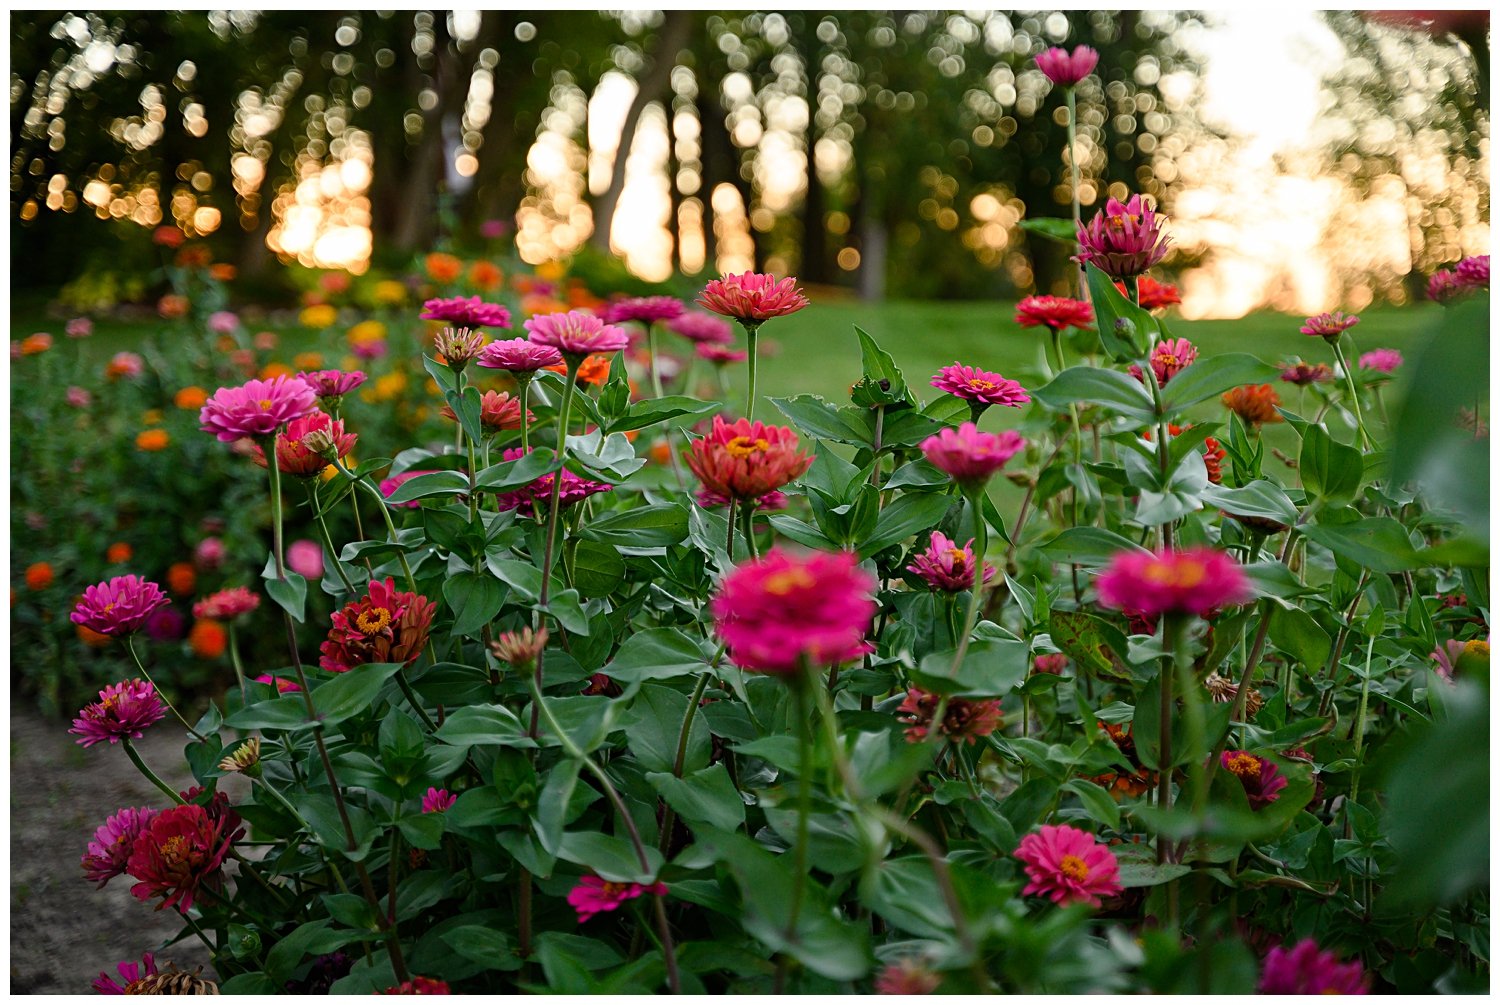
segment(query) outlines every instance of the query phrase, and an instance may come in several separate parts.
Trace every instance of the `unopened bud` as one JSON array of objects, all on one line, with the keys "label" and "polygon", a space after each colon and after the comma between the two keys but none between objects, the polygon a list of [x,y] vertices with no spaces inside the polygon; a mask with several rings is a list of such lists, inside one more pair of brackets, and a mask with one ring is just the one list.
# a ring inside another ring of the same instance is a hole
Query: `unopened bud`
[{"label": "unopened bud", "polygon": [[519,672],[532,668],[545,646],[549,636],[545,628],[532,629],[528,627],[515,632],[503,633],[491,642],[491,650],[497,659],[509,664]]},{"label": "unopened bud", "polygon": [[337,447],[331,431],[327,429],[315,429],[304,435],[301,441],[303,447],[312,453],[326,457],[336,453]]}]

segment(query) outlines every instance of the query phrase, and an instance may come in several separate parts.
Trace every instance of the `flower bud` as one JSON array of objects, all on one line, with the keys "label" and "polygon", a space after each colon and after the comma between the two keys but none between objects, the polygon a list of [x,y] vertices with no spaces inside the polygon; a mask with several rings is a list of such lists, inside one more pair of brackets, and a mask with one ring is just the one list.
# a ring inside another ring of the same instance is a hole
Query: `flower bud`
[{"label": "flower bud", "polygon": [[260,741],[258,737],[252,737],[243,743],[233,752],[221,760],[218,765],[219,769],[226,772],[235,773],[241,772],[251,777],[260,778],[261,770],[259,763],[260,757]]},{"label": "flower bud", "polygon": [[329,429],[314,429],[306,434],[302,439],[302,445],[310,452],[325,458],[337,454],[336,442]]},{"label": "flower bud", "polygon": [[532,668],[545,647],[548,639],[548,634],[545,628],[532,629],[528,627],[515,632],[503,633],[491,643],[491,649],[496,658],[509,664],[518,671],[524,671]]}]

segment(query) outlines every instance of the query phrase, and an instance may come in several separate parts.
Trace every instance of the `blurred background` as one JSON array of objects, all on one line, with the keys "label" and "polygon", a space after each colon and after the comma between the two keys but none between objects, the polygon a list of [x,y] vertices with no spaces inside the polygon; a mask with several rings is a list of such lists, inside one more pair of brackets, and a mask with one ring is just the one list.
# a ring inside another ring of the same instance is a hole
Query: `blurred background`
[{"label": "blurred background", "polygon": [[243,287],[265,302],[289,286],[279,263],[362,274],[436,248],[462,250],[504,234],[524,264],[618,258],[641,284],[761,268],[868,299],[1000,299],[1068,289],[1063,249],[1021,229],[1023,219],[1070,215],[1064,108],[1032,60],[1047,45],[1089,43],[1103,54],[1097,72],[1078,88],[1080,197],[1086,216],[1110,195],[1147,191],[1167,210],[1177,251],[1168,263],[1187,319],[1238,317],[1263,306],[1300,313],[1417,300],[1427,272],[1489,247],[1488,13],[1246,10],[1231,12],[544,12],[157,12],[12,15],[11,281],[81,309],[152,297],[153,229],[171,223],[235,267]]}]

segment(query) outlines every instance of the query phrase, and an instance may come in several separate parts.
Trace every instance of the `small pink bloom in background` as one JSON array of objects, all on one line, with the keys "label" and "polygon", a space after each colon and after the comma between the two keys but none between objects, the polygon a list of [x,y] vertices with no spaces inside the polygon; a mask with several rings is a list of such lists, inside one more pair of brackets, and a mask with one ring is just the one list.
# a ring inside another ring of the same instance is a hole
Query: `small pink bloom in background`
[{"label": "small pink bloom in background", "polygon": [[1303,362],[1299,362],[1293,365],[1287,365],[1281,374],[1281,380],[1299,386],[1306,386],[1310,384],[1330,382],[1334,379],[1334,372],[1328,364],[1311,364]]},{"label": "small pink bloom in background", "polygon": [[1037,67],[1056,85],[1067,87],[1075,85],[1089,75],[1094,69],[1099,59],[1099,53],[1088,45],[1078,45],[1071,53],[1060,47],[1053,47],[1039,54],[1036,58]]},{"label": "small pink bloom in background", "polygon": [[200,411],[200,430],[214,434],[220,441],[229,442],[248,437],[269,436],[283,424],[312,412],[316,407],[316,395],[306,383],[294,377],[278,376],[271,380],[251,380],[238,387],[219,388]]},{"label": "small pink bloom in background", "polygon": [[[562,477],[559,489],[559,511],[565,509],[591,495],[612,490],[612,485],[583,478],[564,468],[558,473],[545,475],[514,491],[500,494],[497,498],[497,508],[502,511],[516,509],[535,518],[549,508],[554,477]],[[518,459],[528,452],[522,448],[514,447],[503,451],[502,460],[509,461]]]},{"label": "small pink bloom in background", "polygon": [[518,338],[492,342],[485,346],[477,360],[478,366],[515,372],[531,372],[562,363],[562,355],[556,348],[537,344],[527,339]]},{"label": "small pink bloom in background", "polygon": [[300,539],[287,545],[285,563],[288,568],[307,579],[320,579],[324,573],[324,557],[322,546],[316,542],[308,539]]},{"label": "small pink bloom in background", "polygon": [[84,317],[78,317],[67,321],[65,328],[65,334],[71,338],[83,338],[88,337],[93,333],[94,325],[91,319]]},{"label": "small pink bloom in background", "polygon": [[665,884],[659,882],[648,885],[636,883],[622,883],[606,881],[596,876],[583,876],[576,887],[567,894],[567,901],[576,910],[579,923],[586,922],[596,915],[616,910],[627,901],[645,895],[665,896],[668,891]]},{"label": "small pink bloom in background", "polygon": [[1079,253],[1074,260],[1096,267],[1114,279],[1125,279],[1142,274],[1165,258],[1172,239],[1163,234],[1163,222],[1140,194],[1135,194],[1124,204],[1113,198],[1108,199],[1105,207],[1086,225],[1079,223],[1077,230]]},{"label": "small pink bloom in background", "polygon": [[1032,400],[1019,382],[1006,378],[1000,374],[956,363],[943,367],[931,380],[931,386],[966,400],[987,405],[1000,405],[1018,408]]},{"label": "small pink bloom in background", "polygon": [[456,801],[456,796],[443,789],[430,787],[424,796],[421,805],[421,812],[426,813],[439,813],[444,812],[453,806]]},{"label": "small pink bloom in background", "polygon": [[69,406],[79,409],[88,408],[92,402],[92,397],[89,391],[79,386],[69,386],[64,397]]},{"label": "small pink bloom in background", "polygon": [[256,682],[275,687],[279,693],[296,692],[301,691],[301,687],[294,680],[283,677],[276,677],[268,673],[259,675],[254,678]]},{"label": "small pink bloom in background", "polygon": [[155,809],[143,808],[121,808],[94,832],[93,838],[87,845],[81,864],[87,880],[98,884],[97,888],[103,888],[109,880],[125,872],[133,843],[155,814]]},{"label": "small pink bloom in background", "polygon": [[99,692],[99,701],[90,704],[81,709],[69,732],[80,737],[77,744],[87,747],[106,741],[113,745],[124,739],[135,739],[143,736],[144,730],[165,716],[167,710],[151,683],[138,679],[132,679],[107,686]]},{"label": "small pink bloom in background", "polygon": [[878,606],[873,599],[877,585],[874,576],[859,567],[856,554],[815,552],[799,557],[774,546],[765,556],[742,563],[725,576],[711,605],[718,635],[725,642],[731,659],[744,669],[776,673],[794,673],[806,663],[815,669],[849,662],[874,649],[864,637]]},{"label": "small pink bloom in background", "polygon": [[361,371],[344,371],[332,369],[298,373],[297,377],[309,386],[319,399],[337,399],[355,390],[366,382],[366,374]]},{"label": "small pink bloom in background", "polygon": [[680,317],[684,311],[683,303],[676,298],[667,296],[652,296],[622,299],[609,304],[604,308],[601,317],[605,322],[613,324],[632,321],[648,324],[667,321]]},{"label": "small pink bloom in background", "polygon": [[1391,374],[1403,364],[1403,356],[1399,351],[1387,348],[1379,348],[1359,356],[1358,367],[1363,370],[1368,370],[1383,374]]},{"label": "small pink bloom in background", "polygon": [[1335,994],[1358,995],[1367,994],[1369,982],[1359,961],[1341,963],[1335,953],[1321,951],[1313,939],[1304,939],[1291,948],[1277,947],[1270,950],[1265,959],[1257,989],[1258,994],[1311,995]]},{"label": "small pink bloom in background", "polygon": [[517,670],[530,670],[544,650],[548,639],[548,631],[543,627],[534,630],[528,626],[515,631],[502,633],[490,643],[490,647],[497,659],[509,664]]},{"label": "small pink bloom in background", "polygon": [[239,318],[235,313],[228,311],[217,311],[210,315],[207,322],[209,331],[215,334],[228,335],[233,334],[239,326]]},{"label": "small pink bloom in background", "polygon": [[874,983],[875,993],[881,995],[924,995],[933,993],[941,983],[941,977],[918,959],[906,958],[887,965],[877,976]]},{"label": "small pink bloom in background", "polygon": [[1244,751],[1225,751],[1221,756],[1221,765],[1238,779],[1243,787],[1252,810],[1260,810],[1278,799],[1281,790],[1289,783],[1274,763],[1269,760]]},{"label": "small pink bloom in background", "polygon": [[995,434],[979,431],[973,422],[965,422],[956,429],[945,428],[919,445],[927,460],[962,485],[971,487],[981,485],[1026,446],[1026,441],[1020,434],[1010,430]]},{"label": "small pink bloom in background", "polygon": [[70,617],[72,621],[100,634],[112,637],[126,636],[140,630],[152,613],[170,602],[158,585],[135,575],[118,576],[87,588]]},{"label": "small pink bloom in background", "polygon": [[253,337],[253,345],[256,350],[264,352],[269,352],[275,350],[278,344],[278,337],[275,332],[267,331],[262,331],[256,333]]},{"label": "small pink bloom in background", "polygon": [[144,362],[141,356],[135,353],[127,352],[122,352],[114,354],[106,368],[106,377],[112,380],[122,378],[135,379],[141,376],[144,371]]},{"label": "small pink bloom in background", "polygon": [[450,367],[462,369],[471,361],[479,357],[488,340],[482,331],[462,327],[457,329],[444,327],[434,338],[434,347]]},{"label": "small pink bloom in background", "polygon": [[[961,547],[940,532],[932,531],[927,548],[913,556],[913,562],[906,569],[924,580],[933,590],[952,593],[971,588],[974,582],[975,562],[972,538]],[[984,572],[984,582],[989,582],[995,575],[995,567],[986,561]]]},{"label": "small pink bloom in background", "polygon": [[743,362],[748,359],[748,351],[735,349],[730,346],[718,343],[699,342],[695,348],[696,355],[718,367],[733,363]]},{"label": "small pink bloom in background", "polygon": [[[1163,340],[1153,348],[1150,359],[1150,364],[1159,385],[1164,386],[1175,376],[1194,362],[1198,354],[1196,348],[1187,340],[1183,338]],[[1144,382],[1144,374],[1138,364],[1131,364],[1128,369],[1131,375]]]},{"label": "small pink bloom in background", "polygon": [[22,347],[20,341],[12,341],[10,344],[10,354],[12,361],[18,361],[22,356]]},{"label": "small pink bloom in background", "polygon": [[226,621],[255,611],[260,605],[260,597],[245,587],[234,587],[213,593],[193,606],[194,618]]},{"label": "small pink bloom in background", "polygon": [[199,568],[205,571],[211,571],[221,567],[226,555],[226,549],[221,539],[215,536],[211,536],[203,539],[195,548],[194,559]]},{"label": "small pink bloom in background", "polygon": [[372,339],[370,340],[363,340],[353,343],[350,347],[350,351],[356,358],[367,361],[377,359],[387,354],[387,341],[383,339]]},{"label": "small pink bloom in background", "polygon": [[1305,335],[1321,337],[1334,342],[1346,331],[1359,323],[1360,319],[1357,315],[1346,315],[1343,311],[1329,312],[1306,318],[1300,332]]},{"label": "small pink bloom in background", "polygon": [[1023,864],[1030,881],[1023,890],[1023,895],[1035,894],[1047,897],[1063,907],[1079,902],[1099,908],[1102,896],[1111,896],[1121,892],[1118,863],[1113,853],[1091,833],[1066,825],[1043,825],[1038,833],[1029,834],[1022,838],[1015,855]]},{"label": "small pink bloom in background", "polygon": [[144,630],[146,635],[154,641],[170,641],[183,638],[186,627],[185,618],[173,607],[163,607],[152,613],[146,622]]},{"label": "small pink bloom in background", "polygon": [[692,312],[681,314],[667,322],[666,328],[695,343],[727,344],[733,341],[733,332],[728,322],[717,316],[700,312]]},{"label": "small pink bloom in background", "polygon": [[593,353],[612,353],[625,348],[631,339],[625,330],[584,312],[576,311],[535,316],[524,323],[532,343],[557,349],[566,358],[572,358],[575,362]]},{"label": "small pink bloom in background", "polygon": [[482,222],[480,226],[481,236],[489,240],[495,240],[503,237],[511,231],[511,225],[508,221],[501,219],[490,219]]},{"label": "small pink bloom in background", "polygon": [[[436,473],[430,470],[409,470],[398,474],[392,475],[380,481],[379,488],[382,494],[388,498],[405,482],[420,475]],[[404,502],[389,503],[392,507],[414,509],[420,507],[420,500],[412,500]]]},{"label": "small pink bloom in background", "polygon": [[1463,259],[1459,262],[1454,271],[1459,284],[1472,289],[1488,289],[1490,280],[1490,255],[1481,255]]},{"label": "small pink bloom in background", "polygon": [[325,292],[334,295],[342,294],[347,291],[350,285],[350,276],[344,272],[331,271],[322,273],[318,278],[319,287]]},{"label": "small pink bloom in background", "polygon": [[1460,669],[1478,669],[1480,661],[1487,666],[1489,658],[1489,641],[1476,639],[1464,641],[1454,639],[1445,642],[1431,654],[1437,673],[1446,680],[1452,681]]},{"label": "small pink bloom in background", "polygon": [[778,280],[774,275],[748,272],[741,274],[733,274],[709,281],[696,301],[698,305],[714,313],[737,320],[746,326],[757,326],[765,320],[798,312],[810,304],[797,285],[795,276]]},{"label": "small pink bloom in background", "polygon": [[1039,654],[1034,658],[1033,665],[1035,672],[1056,675],[1061,675],[1068,664],[1069,660],[1065,654],[1059,653]]},{"label": "small pink bloom in background", "polygon": [[480,296],[432,299],[425,302],[421,319],[444,322],[466,328],[510,328],[510,312],[502,305],[485,303]]},{"label": "small pink bloom in background", "polygon": [[980,738],[990,735],[1002,726],[1001,702],[997,699],[970,699],[958,697],[951,697],[945,706],[943,720],[934,726],[934,717],[941,700],[941,696],[911,687],[898,710],[898,719],[907,726],[905,736],[908,742],[919,743],[927,740],[934,727],[940,736],[955,743],[972,744]]},{"label": "small pink bloom in background", "polygon": [[158,973],[153,954],[147,952],[139,962],[133,960],[121,962],[117,965],[118,981],[102,970],[92,985],[96,993],[103,995],[126,995],[130,987],[143,978],[153,976]]},{"label": "small pink bloom in background", "polygon": [[1254,590],[1241,568],[1226,553],[1207,547],[1199,547],[1178,551],[1162,551],[1151,553],[1132,551],[1118,553],[1104,572],[1099,575],[1096,583],[1100,602],[1105,606],[1150,617],[1162,614],[1203,614],[1221,607],[1242,604],[1253,598]]}]

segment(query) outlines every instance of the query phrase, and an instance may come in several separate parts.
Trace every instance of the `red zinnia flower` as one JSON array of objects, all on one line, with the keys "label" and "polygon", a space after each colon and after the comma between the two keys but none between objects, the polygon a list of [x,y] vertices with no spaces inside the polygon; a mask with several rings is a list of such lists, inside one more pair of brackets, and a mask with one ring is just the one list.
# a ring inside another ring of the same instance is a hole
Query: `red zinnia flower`
[{"label": "red zinnia flower", "polygon": [[1114,279],[1124,279],[1140,275],[1158,263],[1166,256],[1171,239],[1163,233],[1162,222],[1140,194],[1135,194],[1124,205],[1112,197],[1087,226],[1079,222],[1077,230],[1079,253],[1074,260],[1093,265]]},{"label": "red zinnia flower", "polygon": [[1118,863],[1113,853],[1090,833],[1067,825],[1043,825],[1039,833],[1027,834],[1021,841],[1014,856],[1023,862],[1030,881],[1023,889],[1023,895],[1036,894],[1048,897],[1060,905],[1081,903],[1099,908],[1102,896],[1111,896],[1121,892]]},{"label": "red zinnia flower", "polygon": [[[504,430],[519,429],[521,424],[520,400],[506,392],[497,392],[492,390],[484,392],[481,398],[481,424],[483,432],[491,434]],[[442,416],[456,421],[457,417],[450,405],[444,405],[441,410]],[[534,420],[534,416],[528,409],[527,416],[528,421]]]},{"label": "red zinnia flower", "polygon": [[874,988],[877,995],[921,995],[930,994],[938,988],[942,978],[917,959],[906,958],[887,965],[875,979]]},{"label": "red zinnia flower", "polygon": [[222,864],[234,841],[243,834],[239,816],[226,806],[218,807],[219,813],[212,813],[203,806],[190,803],[175,806],[156,814],[134,843],[127,869],[128,874],[139,881],[132,887],[132,894],[141,901],[165,895],[158,909],[175,906],[184,913],[191,909],[200,887],[217,888]]},{"label": "red zinnia flower", "polygon": [[[1156,344],[1150,355],[1150,364],[1160,386],[1164,386],[1177,374],[1192,364],[1196,359],[1198,354],[1196,348],[1185,338],[1163,340]],[[1127,371],[1133,376],[1144,383],[1144,374],[1138,364],[1131,364]]]},{"label": "red zinnia flower", "polygon": [[[297,477],[308,478],[320,475],[331,463],[327,455],[331,452],[340,459],[346,456],[357,442],[357,434],[345,433],[343,419],[335,420],[322,411],[315,410],[305,415],[294,419],[275,437],[275,452],[280,472]],[[256,443],[252,448],[252,460],[262,467],[266,466],[265,452]]]},{"label": "red zinnia flower", "polygon": [[1092,306],[1084,301],[1047,295],[1026,297],[1017,304],[1016,321],[1022,327],[1034,327],[1045,326],[1057,332],[1069,327],[1086,329],[1094,323],[1095,318]]},{"label": "red zinnia flower", "polygon": [[772,426],[742,418],[726,424],[722,416],[715,415],[709,433],[691,444],[687,457],[688,466],[708,490],[721,496],[737,500],[758,499],[780,488],[806,472],[814,460],[812,455],[798,452],[798,437],[790,427]]},{"label": "red zinnia flower", "polygon": [[1353,315],[1346,315],[1341,311],[1324,313],[1306,318],[1300,332],[1305,335],[1321,337],[1330,342],[1336,342],[1345,331],[1359,323],[1360,317]]},{"label": "red zinnia flower", "polygon": [[1359,369],[1373,371],[1377,373],[1389,375],[1401,366],[1404,361],[1402,354],[1394,349],[1383,348],[1373,350],[1360,356],[1358,362]]},{"label": "red zinnia flower", "polygon": [[548,636],[545,626],[534,630],[528,626],[515,631],[502,633],[490,643],[490,647],[496,658],[521,671],[530,670],[545,648]]},{"label": "red zinnia flower", "polygon": [[520,373],[529,373],[562,363],[562,355],[556,348],[538,344],[527,339],[518,338],[491,342],[484,347],[477,361],[478,366]]},{"label": "red zinnia flower", "polygon": [[968,699],[956,697],[949,698],[944,710],[943,721],[934,727],[933,719],[941,699],[939,695],[911,687],[898,710],[899,720],[908,726],[904,735],[910,743],[924,742],[934,728],[944,738],[955,743],[972,744],[979,738],[992,734],[1003,725],[1000,699]]},{"label": "red zinnia flower", "polygon": [[456,796],[443,789],[439,789],[435,787],[430,787],[424,796],[421,805],[422,813],[444,812],[453,806],[456,801]]},{"label": "red zinnia flower", "polygon": [[227,620],[250,613],[257,609],[260,603],[260,597],[245,587],[233,587],[212,594],[195,604],[192,611],[196,618]]},{"label": "red zinnia flower", "polygon": [[1481,255],[1466,258],[1460,261],[1456,267],[1454,272],[1460,284],[1471,289],[1488,289],[1490,278],[1490,255]]},{"label": "red zinnia flower", "polygon": [[1295,364],[1285,364],[1280,376],[1283,381],[1299,386],[1305,386],[1316,383],[1331,382],[1334,378],[1334,370],[1327,364],[1311,364],[1304,362],[1299,362]]},{"label": "red zinnia flower", "polygon": [[387,995],[452,995],[450,988],[446,982],[432,978],[416,976],[410,980],[388,988],[380,994]]},{"label": "red zinnia flower", "polygon": [[344,371],[328,369],[318,371],[297,373],[297,377],[309,386],[319,399],[332,399],[336,401],[364,384],[367,378],[363,371]]},{"label": "red zinnia flower", "polygon": [[736,349],[726,345],[717,343],[699,342],[695,348],[695,352],[698,357],[705,360],[718,367],[733,363],[744,362],[748,357],[748,351]]},{"label": "red zinnia flower", "polygon": [[1062,671],[1066,668],[1069,661],[1067,655],[1060,653],[1040,654],[1034,657],[1033,666],[1035,672],[1061,676]]},{"label": "red zinnia flower", "polygon": [[111,977],[107,971],[101,971],[92,985],[96,993],[104,995],[123,995],[133,993],[132,988],[144,978],[156,975],[158,971],[152,953],[147,952],[139,962],[132,960],[117,963],[117,970],[120,980]]},{"label": "red zinnia flower", "polygon": [[878,606],[873,599],[877,583],[872,575],[858,567],[857,556],[848,552],[832,553],[814,552],[800,558],[774,547],[765,556],[743,563],[726,575],[711,606],[718,634],[725,642],[731,659],[741,668],[776,673],[794,673],[806,663],[817,666],[850,662],[873,649],[864,636]]},{"label": "red zinnia flower", "polygon": [[649,884],[610,882],[596,876],[583,876],[576,887],[567,894],[568,903],[576,910],[579,923],[586,922],[597,914],[614,911],[627,901],[648,894],[662,897],[668,892],[666,884],[658,883]]},{"label": "red zinnia flower", "polygon": [[1155,553],[1136,551],[1118,553],[1096,582],[1099,598],[1104,606],[1151,616],[1162,614],[1203,614],[1217,608],[1245,603],[1255,595],[1252,586],[1240,567],[1225,553],[1205,546],[1178,551],[1163,550]]},{"label": "red zinnia flower", "polygon": [[1161,283],[1146,275],[1141,275],[1138,280],[1137,293],[1139,304],[1143,309],[1152,310],[1180,304],[1182,300],[1177,285]]},{"label": "red zinnia flower", "polygon": [[332,625],[327,638],[320,646],[320,666],[329,672],[342,673],[361,665],[372,663],[410,663],[417,659],[426,643],[436,607],[430,600],[413,593],[395,590],[393,578],[382,581],[371,580],[367,594],[332,615]]},{"label": "red zinnia flower", "polygon": [[288,678],[274,676],[268,673],[253,678],[257,682],[272,686],[280,693],[295,692],[303,690],[295,681]]},{"label": "red zinnia flower", "polygon": [[728,275],[708,282],[695,303],[714,313],[734,319],[748,327],[755,327],[768,319],[796,313],[809,305],[809,301],[797,287],[795,277],[789,277],[778,280],[773,274],[748,273]]}]

